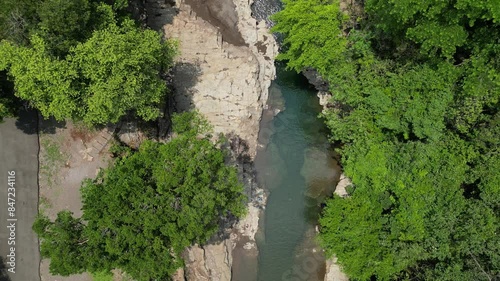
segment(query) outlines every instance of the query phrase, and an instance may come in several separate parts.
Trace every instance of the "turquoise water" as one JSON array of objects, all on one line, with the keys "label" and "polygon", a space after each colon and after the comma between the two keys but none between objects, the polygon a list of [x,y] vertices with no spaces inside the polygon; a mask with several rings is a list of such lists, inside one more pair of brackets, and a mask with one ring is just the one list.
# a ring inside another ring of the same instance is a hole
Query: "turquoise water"
[{"label": "turquoise water", "polygon": [[260,229],[257,238],[259,251],[257,272],[259,281],[300,280],[308,280],[312,281],[323,280],[324,274],[324,258],[321,250],[315,243],[317,221],[320,210],[319,206],[326,196],[330,196],[338,179],[339,169],[327,139],[328,132],[322,120],[317,117],[321,109],[316,96],[316,91],[309,86],[304,78],[294,73],[278,69],[278,75],[270,90],[269,104],[271,112],[277,113],[271,121],[262,122],[259,140],[266,145],[258,151],[255,163],[259,181],[269,193],[266,209],[260,221]]}]

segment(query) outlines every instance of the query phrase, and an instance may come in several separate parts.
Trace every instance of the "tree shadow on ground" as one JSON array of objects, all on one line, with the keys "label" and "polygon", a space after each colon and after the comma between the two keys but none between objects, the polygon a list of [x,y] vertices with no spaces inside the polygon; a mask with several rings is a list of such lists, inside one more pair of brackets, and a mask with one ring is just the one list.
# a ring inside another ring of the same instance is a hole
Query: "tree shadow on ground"
[{"label": "tree shadow on ground", "polygon": [[4,262],[4,258],[0,256],[0,281],[11,281],[11,280],[7,273],[7,268]]},{"label": "tree shadow on ground", "polygon": [[29,135],[38,133],[38,113],[36,110],[32,109],[23,109],[19,111],[19,113],[18,117],[15,123],[16,127],[21,130],[26,134],[30,134]]},{"label": "tree shadow on ground", "polygon": [[[51,117],[52,118],[44,119],[40,120],[43,125],[39,127],[39,133],[48,134],[55,134],[57,131],[57,129],[62,129],[66,128],[66,121],[58,121]],[[38,118],[44,118],[40,116],[39,116]]]}]

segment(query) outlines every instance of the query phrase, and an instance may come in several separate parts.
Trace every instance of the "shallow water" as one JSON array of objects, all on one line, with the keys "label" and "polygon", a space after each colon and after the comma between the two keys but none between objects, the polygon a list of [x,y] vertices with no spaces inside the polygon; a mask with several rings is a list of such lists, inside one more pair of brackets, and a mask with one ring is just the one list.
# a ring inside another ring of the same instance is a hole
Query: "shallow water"
[{"label": "shallow water", "polygon": [[330,196],[333,191],[339,175],[339,169],[327,139],[328,132],[322,120],[317,117],[321,109],[315,90],[311,88],[303,77],[294,73],[278,69],[278,76],[271,86],[269,100],[270,112],[280,112],[270,120],[263,119],[259,139],[260,143],[267,144],[259,149],[255,162],[259,182],[269,193],[267,205],[260,222],[260,228],[257,238],[259,251],[257,277],[258,281],[301,280],[315,281],[323,280],[325,263],[322,251],[317,245],[315,228],[320,210],[319,206],[326,196]]}]

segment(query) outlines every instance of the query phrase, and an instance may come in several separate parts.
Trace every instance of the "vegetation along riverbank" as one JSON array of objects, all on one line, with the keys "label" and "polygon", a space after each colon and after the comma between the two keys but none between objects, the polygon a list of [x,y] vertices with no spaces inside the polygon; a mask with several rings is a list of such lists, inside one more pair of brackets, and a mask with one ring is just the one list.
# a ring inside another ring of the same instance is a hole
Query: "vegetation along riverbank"
[{"label": "vegetation along riverbank", "polygon": [[345,174],[353,180],[346,199],[335,196],[329,200],[321,216],[320,239],[328,254],[336,256],[344,271],[354,280],[492,280],[500,278],[499,210],[500,204],[499,108],[500,84],[500,61],[499,6],[491,1],[420,1],[416,2],[394,1],[350,1],[286,0],[284,10],[273,17],[277,23],[274,30],[284,35],[285,51],[277,57],[288,62],[288,67],[297,71],[313,67],[327,83],[332,97],[323,115],[331,131],[332,141],[341,144],[342,164]]}]

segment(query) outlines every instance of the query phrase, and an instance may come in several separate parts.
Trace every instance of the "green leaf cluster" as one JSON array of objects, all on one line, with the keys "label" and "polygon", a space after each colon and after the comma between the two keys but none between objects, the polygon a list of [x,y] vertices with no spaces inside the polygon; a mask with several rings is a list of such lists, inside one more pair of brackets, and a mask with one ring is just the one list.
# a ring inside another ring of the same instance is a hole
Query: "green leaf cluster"
[{"label": "green leaf cluster", "polygon": [[346,18],[339,10],[339,2],[335,0],[287,0],[283,2],[286,8],[281,12],[274,15],[273,19],[276,23],[272,30],[285,36],[283,43],[286,49],[278,55],[278,59],[284,60],[288,61],[288,67],[297,71],[301,71],[305,65],[312,65],[322,73],[326,73],[335,62],[339,56],[345,50],[347,41],[342,34],[340,27]]},{"label": "green leaf cluster", "polygon": [[[8,0],[0,9],[0,39],[4,39],[0,44],[0,71],[6,71],[15,85],[15,96],[27,102],[41,112],[44,117],[54,117],[58,120],[71,119],[93,125],[105,124],[109,122],[116,123],[124,114],[133,113],[147,121],[160,117],[159,105],[168,90],[161,76],[171,65],[177,49],[173,41],[164,41],[159,34],[151,30],[139,28],[120,11],[128,5],[128,1],[111,1],[108,5],[104,1],[80,0],[49,0],[37,1],[23,0],[18,3]],[[2,116],[14,110],[8,107],[15,99],[2,100],[0,109]]]},{"label": "green leaf cluster", "polygon": [[69,49],[88,37],[92,30],[90,21],[91,15],[91,3],[87,0],[44,0],[41,4],[38,10],[38,15],[40,22],[37,29],[37,33],[43,38],[47,45],[49,50],[57,56],[63,57],[69,50]]},{"label": "green leaf cluster", "polygon": [[151,30],[142,30],[134,26],[133,22],[126,20],[120,26],[113,24],[102,30],[95,31],[88,40],[73,47],[64,59],[53,58],[47,51],[47,43],[40,37],[36,35],[31,38],[32,47],[17,46],[7,41],[0,44],[1,70],[7,70],[15,83],[15,95],[27,101],[41,112],[44,117],[52,116],[59,120],[69,119],[82,120],[88,124],[104,124],[117,121],[131,110],[144,120],[153,120],[159,116],[158,106],[166,92],[165,82],[160,78],[160,73],[170,67],[175,53],[175,43],[168,41],[164,43],[159,34]]},{"label": "green leaf cluster", "polygon": [[[365,4],[360,18],[336,22],[310,17],[319,28],[308,27],[307,11],[333,5],[331,18],[343,18],[338,3],[318,1],[285,1],[285,10],[276,14],[277,30],[285,35],[285,53],[280,58],[286,60],[289,66],[298,71],[308,68],[315,68],[330,83],[331,105],[323,114],[331,133],[331,139],[341,145],[343,172],[352,179],[349,198],[334,197],[328,201],[320,220],[321,227],[320,240],[328,255],[336,255],[345,272],[354,280],[491,280],[500,277],[500,179],[498,171],[500,163],[499,138],[500,59],[499,5],[493,1],[418,1],[368,0]],[[329,47],[340,42],[342,46],[332,51]],[[340,36],[322,36],[326,31]]]},{"label": "green leaf cluster", "polygon": [[2,0],[0,7],[0,40],[9,40],[18,44],[26,45],[29,44],[29,36],[32,30],[35,29],[39,21],[37,11],[40,5],[40,0]]},{"label": "green leaf cluster", "polygon": [[374,24],[382,31],[387,33],[397,41],[406,38],[420,45],[422,52],[432,57],[436,55],[451,59],[458,52],[462,52],[471,47],[471,38],[478,31],[485,27],[493,29],[498,28],[500,17],[500,4],[495,0],[478,1],[470,0],[459,0],[449,1],[427,0],[421,1],[407,0],[403,1],[391,0],[368,0],[365,4],[370,17],[370,24]]}]

